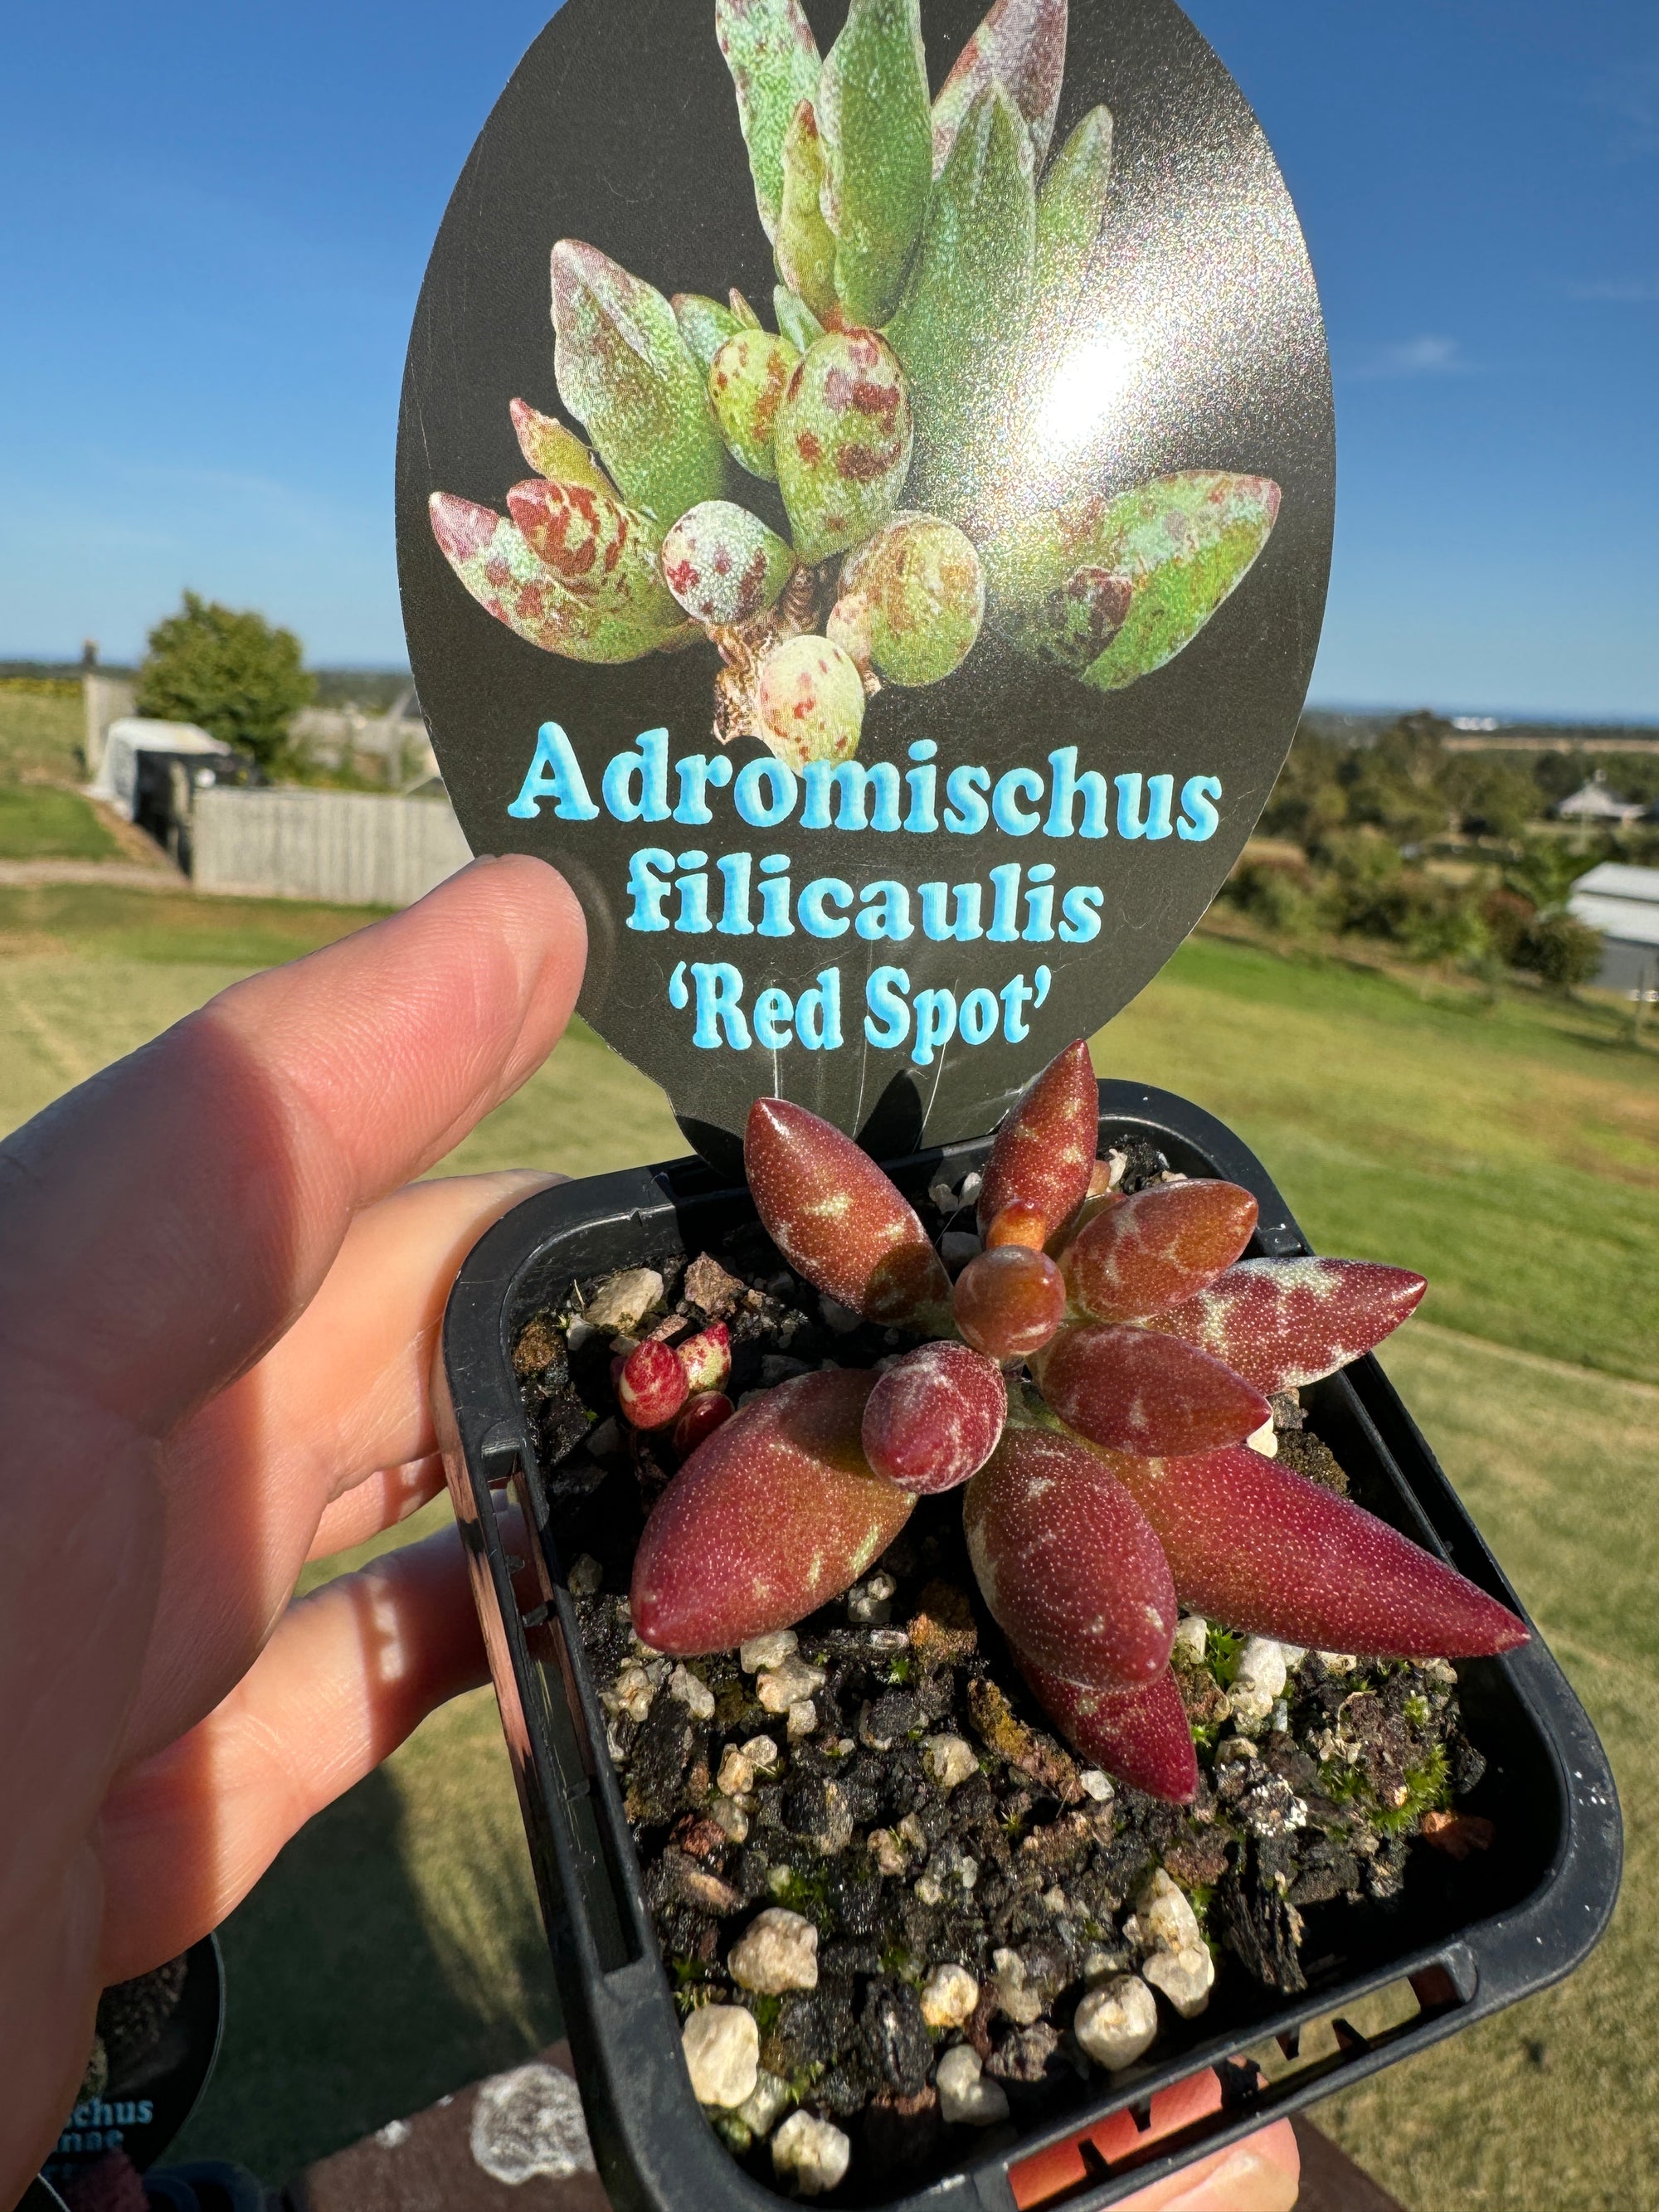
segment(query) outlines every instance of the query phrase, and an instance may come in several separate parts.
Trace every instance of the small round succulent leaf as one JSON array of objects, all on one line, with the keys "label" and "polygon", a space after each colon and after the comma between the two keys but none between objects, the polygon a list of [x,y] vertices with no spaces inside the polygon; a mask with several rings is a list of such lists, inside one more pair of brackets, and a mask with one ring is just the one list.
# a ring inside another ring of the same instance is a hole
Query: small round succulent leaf
[{"label": "small round succulent leaf", "polygon": [[855,661],[839,644],[807,633],[786,641],[770,653],[761,666],[757,690],[758,714],[763,739],[775,756],[798,769],[811,761],[836,762],[849,758],[857,751],[866,705],[865,686]]},{"label": "small round succulent leaf", "polygon": [[995,1449],[1007,1415],[1007,1390],[999,1365],[963,1345],[936,1340],[910,1352],[880,1376],[865,1410],[862,1433],[865,1452],[873,1469],[909,1492],[922,1496],[957,1487],[977,1473]]},{"label": "small round succulent leaf", "polygon": [[977,640],[983,620],[985,600],[983,575],[971,540],[951,523],[919,514],[900,514],[850,557],[842,572],[842,590],[855,588],[871,609],[871,658],[882,676],[902,687],[918,687],[940,681],[962,664]]},{"label": "small round succulent leaf", "polygon": [[681,516],[664,535],[660,567],[669,591],[684,611],[707,626],[730,626],[747,622],[768,611],[781,595],[797,564],[789,545],[755,515],[732,501],[705,501]]},{"label": "small round succulent leaf", "polygon": [[985,1251],[971,1260],[955,1282],[951,1315],[965,1342],[1000,1364],[1030,1358],[1041,1351],[1064,1322],[1066,1310],[1066,1285],[1058,1265],[1042,1250],[1010,1243]]}]

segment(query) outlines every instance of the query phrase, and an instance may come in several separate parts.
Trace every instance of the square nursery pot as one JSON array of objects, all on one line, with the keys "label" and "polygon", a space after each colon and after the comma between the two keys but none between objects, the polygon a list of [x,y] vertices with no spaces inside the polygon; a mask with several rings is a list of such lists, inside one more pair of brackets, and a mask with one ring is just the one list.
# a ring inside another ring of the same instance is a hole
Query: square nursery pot
[{"label": "square nursery pot", "polygon": [[[681,2052],[678,2023],[566,1576],[576,1551],[532,1443],[511,1354],[530,1315],[567,1298],[574,1282],[708,1249],[755,1215],[748,1196],[690,1159],[562,1185],[526,1201],[487,1232],[461,1268],[448,1304],[436,1374],[441,1435],[523,1810],[560,1996],[601,2175],[618,2205],[666,2212],[776,2200],[774,2191],[734,2160],[695,2101]],[[1494,1822],[1494,1846],[1457,1864],[1440,1856],[1384,1912],[1366,1905],[1327,1914],[1302,1961],[1309,1986],[1292,1998],[1224,1971],[1206,2012],[1174,2025],[1132,2069],[1076,2082],[1065,2102],[988,2136],[957,2127],[919,2179],[854,2167],[835,2200],[919,2209],[1107,2205],[1224,2143],[1414,2053],[1563,1977],[1583,1959],[1607,1925],[1620,1881],[1621,1827],[1613,1780],[1602,1747],[1561,1671],[1538,1636],[1521,1650],[1457,1665],[1464,1725],[1487,1765],[1466,1807]],[[1358,1500],[1518,1611],[1518,1601],[1380,1365],[1368,1355],[1303,1395],[1310,1426],[1336,1452]],[[1254,1254],[1281,1257],[1310,1249],[1259,1162],[1221,1123],[1176,1096],[1122,1082],[1101,1084],[1101,1148],[1148,1138],[1179,1171],[1242,1183],[1261,1204]],[[911,1198],[982,1164],[989,1138],[916,1155],[889,1169]],[[1204,2068],[1220,2076],[1219,2107],[1169,2134],[1152,2130],[1152,2099]],[[520,1601],[489,1498],[501,1489],[515,1494],[528,1528],[539,1602]]]}]

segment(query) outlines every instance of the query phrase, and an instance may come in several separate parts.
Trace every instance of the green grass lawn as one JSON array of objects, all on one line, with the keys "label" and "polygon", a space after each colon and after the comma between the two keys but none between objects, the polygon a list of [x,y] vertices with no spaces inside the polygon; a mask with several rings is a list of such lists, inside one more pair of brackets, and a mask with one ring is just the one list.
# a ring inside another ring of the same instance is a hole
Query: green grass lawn
[{"label": "green grass lawn", "polygon": [[[1419,1266],[1435,1283],[1424,1316],[1389,1347],[1388,1364],[1583,1697],[1612,1753],[1628,1820],[1631,1869],[1613,1934],[1583,1972],[1554,1991],[1321,2109],[1319,2117],[1415,2212],[1586,2212],[1659,2207],[1659,1991],[1649,1965],[1659,1940],[1650,1836],[1659,1812],[1659,1631],[1650,1600],[1659,1549],[1659,1057],[1633,1049],[1613,1017],[1516,994],[1485,1000],[1200,939],[1095,1045],[1101,1070],[1184,1091],[1232,1124],[1261,1154],[1317,1245]],[[557,2029],[504,1753],[487,1694],[437,1716],[373,1779],[309,1826],[225,1929],[232,2008],[222,2067],[180,2151],[239,2155],[271,2179],[534,2047]],[[0,893],[0,1126],[9,1126],[251,967],[341,934],[361,914],[158,893]],[[586,1173],[683,1149],[660,1093],[580,1030],[445,1164],[457,1169],[528,1163]]]},{"label": "green grass lawn", "polygon": [[27,859],[112,860],[119,856],[117,842],[90,803],[78,793],[44,785],[0,785],[0,860]]},{"label": "green grass lawn", "polygon": [[41,777],[68,785],[85,780],[82,750],[84,732],[84,710],[78,686],[70,693],[45,693],[0,680],[0,784],[26,777]]}]

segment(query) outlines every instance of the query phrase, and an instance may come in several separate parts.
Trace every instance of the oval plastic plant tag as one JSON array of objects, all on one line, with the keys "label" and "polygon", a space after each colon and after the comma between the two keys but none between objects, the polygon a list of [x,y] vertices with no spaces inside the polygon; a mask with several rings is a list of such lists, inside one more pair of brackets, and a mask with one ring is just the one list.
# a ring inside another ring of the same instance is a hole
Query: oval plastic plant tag
[{"label": "oval plastic plant tag", "polygon": [[1255,823],[1290,740],[1313,662],[1328,566],[1334,468],[1328,363],[1315,285],[1292,207],[1260,128],[1218,58],[1170,0],[567,0],[501,94],[459,183],[428,266],[409,351],[398,447],[398,544],[410,659],[453,802],[476,850],[539,853],[567,873],[587,910],[592,950],[582,1010],[612,1045],[665,1085],[693,1140],[720,1156],[758,1093],[786,1094],[859,1135],[879,1155],[984,1130],[1055,1048],[1103,1024],[1152,976],[1205,910]]}]

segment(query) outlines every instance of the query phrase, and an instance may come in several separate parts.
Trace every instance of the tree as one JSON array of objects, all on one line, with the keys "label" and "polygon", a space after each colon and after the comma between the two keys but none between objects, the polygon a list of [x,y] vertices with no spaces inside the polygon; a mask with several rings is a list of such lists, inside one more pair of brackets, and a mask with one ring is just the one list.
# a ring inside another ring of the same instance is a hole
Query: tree
[{"label": "tree", "polygon": [[234,611],[186,590],[180,611],[161,621],[149,635],[147,656],[140,670],[137,703],[142,714],[193,723],[269,768],[287,744],[289,719],[313,696],[313,679],[303,668],[301,643],[291,631],[270,625],[257,612]]}]

